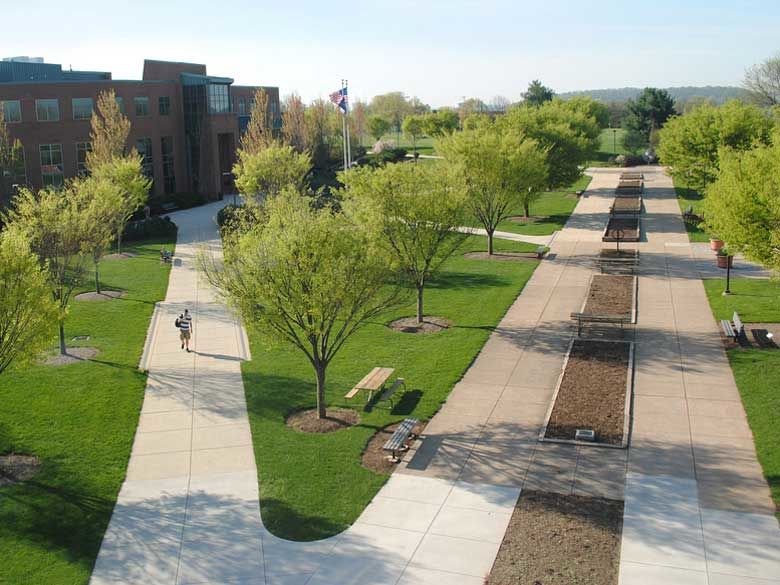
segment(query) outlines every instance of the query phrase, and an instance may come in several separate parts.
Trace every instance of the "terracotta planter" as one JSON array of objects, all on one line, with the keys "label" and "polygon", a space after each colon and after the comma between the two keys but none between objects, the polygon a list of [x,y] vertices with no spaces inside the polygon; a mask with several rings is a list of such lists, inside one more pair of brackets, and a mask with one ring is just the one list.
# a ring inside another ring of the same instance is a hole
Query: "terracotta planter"
[{"label": "terracotta planter", "polygon": [[724,245],[724,244],[723,240],[711,238],[710,241],[711,250],[715,252],[718,252]]},{"label": "terracotta planter", "polygon": [[717,255],[717,267],[724,269],[733,267],[733,256]]}]

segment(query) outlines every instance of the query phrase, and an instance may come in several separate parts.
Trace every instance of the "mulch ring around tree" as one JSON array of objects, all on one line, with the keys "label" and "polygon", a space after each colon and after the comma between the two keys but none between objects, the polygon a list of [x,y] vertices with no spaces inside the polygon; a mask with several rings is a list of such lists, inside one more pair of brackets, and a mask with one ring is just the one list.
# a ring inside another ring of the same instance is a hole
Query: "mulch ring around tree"
[{"label": "mulch ring around tree", "polygon": [[506,261],[526,261],[539,259],[535,252],[496,252],[492,255],[485,252],[471,252],[464,254],[464,258],[468,259],[479,260]]},{"label": "mulch ring around tree", "polygon": [[633,310],[634,285],[635,277],[628,275],[595,274],[591,281],[585,306],[583,312],[588,314],[601,315],[630,316]]},{"label": "mulch ring around tree", "polygon": [[309,433],[329,433],[356,425],[360,419],[359,415],[355,410],[340,408],[326,408],[326,418],[320,419],[317,416],[317,408],[298,411],[287,417],[286,424],[288,427],[300,432]]},{"label": "mulch ring around tree", "polygon": [[630,343],[574,339],[544,437],[574,441],[576,429],[591,429],[595,431],[597,443],[622,445],[625,429],[626,387],[629,369]]},{"label": "mulch ring around tree", "polygon": [[489,576],[484,583],[489,585],[617,585],[618,578],[623,511],[623,502],[599,498],[528,491],[522,491]]},{"label": "mulch ring around tree", "polygon": [[[362,466],[378,474],[388,474],[393,472],[397,465],[388,458],[390,454],[382,449],[383,446],[402,422],[397,422],[377,431],[368,442],[362,454]],[[426,423],[420,423],[414,428],[414,433],[418,435],[422,433]],[[404,459],[405,453],[399,452],[400,458]],[[412,441],[410,440],[407,445]]]},{"label": "mulch ring around tree", "polygon": [[60,366],[89,360],[95,357],[99,352],[96,348],[88,347],[70,347],[66,349],[66,354],[63,355],[58,352],[55,354],[51,354],[43,360],[43,364],[49,366]]},{"label": "mulch ring around tree", "polygon": [[107,290],[102,290],[101,292],[91,291],[79,294],[75,296],[75,299],[79,301],[88,301],[92,302],[97,301],[106,301],[111,300],[125,296],[125,291]]},{"label": "mulch ring around tree", "polygon": [[0,454],[0,488],[20,483],[30,479],[38,472],[41,466],[41,461],[37,456],[31,455],[10,453]]},{"label": "mulch ring around tree", "polygon": [[124,252],[120,253],[114,253],[107,255],[102,258],[105,260],[120,260],[133,258],[138,256],[138,254],[134,252]]},{"label": "mulch ring around tree", "polygon": [[408,317],[395,320],[387,325],[395,331],[414,334],[421,333],[425,334],[430,333],[434,333],[442,331],[451,327],[452,323],[446,319],[432,316],[425,316],[422,323],[418,323],[416,317]]}]

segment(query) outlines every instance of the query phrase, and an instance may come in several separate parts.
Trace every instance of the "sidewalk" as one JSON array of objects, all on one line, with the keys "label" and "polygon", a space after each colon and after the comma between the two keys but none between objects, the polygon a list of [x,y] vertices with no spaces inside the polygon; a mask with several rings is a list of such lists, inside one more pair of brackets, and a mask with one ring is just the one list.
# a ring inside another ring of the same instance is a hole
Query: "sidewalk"
[{"label": "sidewalk", "polygon": [[[551,235],[540,236],[512,233],[514,232],[494,231],[494,237],[502,239],[529,243],[544,246],[549,246],[559,232],[556,232]],[[486,236],[488,234],[484,228],[464,226],[452,230],[464,233]]]}]

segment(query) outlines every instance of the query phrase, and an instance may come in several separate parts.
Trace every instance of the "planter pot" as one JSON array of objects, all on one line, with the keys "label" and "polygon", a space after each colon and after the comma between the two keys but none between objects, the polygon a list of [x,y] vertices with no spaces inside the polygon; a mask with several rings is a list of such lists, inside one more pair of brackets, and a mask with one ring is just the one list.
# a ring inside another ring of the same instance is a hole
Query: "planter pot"
[{"label": "planter pot", "polygon": [[723,241],[719,239],[710,239],[710,242],[711,250],[715,252],[719,251],[724,245]]},{"label": "planter pot", "polygon": [[717,255],[717,267],[724,269],[733,267],[733,256]]}]

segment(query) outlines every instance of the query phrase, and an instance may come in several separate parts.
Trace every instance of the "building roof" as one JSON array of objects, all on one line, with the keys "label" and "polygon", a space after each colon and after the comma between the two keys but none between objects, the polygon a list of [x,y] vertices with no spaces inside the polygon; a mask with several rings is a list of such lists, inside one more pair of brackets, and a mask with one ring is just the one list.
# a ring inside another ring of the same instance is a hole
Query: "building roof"
[{"label": "building roof", "polygon": [[81,71],[63,70],[61,65],[37,62],[10,60],[12,61],[0,61],[0,83],[39,82],[84,81],[90,81],[111,80],[111,72]]}]

